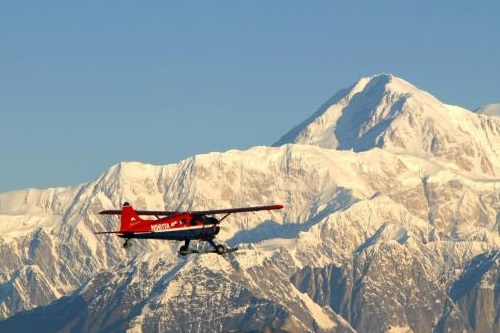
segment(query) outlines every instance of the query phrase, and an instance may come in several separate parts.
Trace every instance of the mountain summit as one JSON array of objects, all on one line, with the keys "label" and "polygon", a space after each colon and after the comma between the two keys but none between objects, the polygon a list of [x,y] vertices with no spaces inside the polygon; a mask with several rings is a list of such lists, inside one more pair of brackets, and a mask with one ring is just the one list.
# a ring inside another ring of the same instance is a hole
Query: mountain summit
[{"label": "mountain summit", "polygon": [[[392,75],[381,74],[371,77],[363,78],[350,87],[340,91],[330,99],[312,116],[283,136],[275,145],[279,146],[286,143],[293,143],[310,144],[333,149],[362,151],[380,145],[380,135],[390,126],[390,122],[402,112],[402,107],[411,94],[417,94],[419,99],[423,97],[430,98],[409,83]],[[433,97],[431,102],[437,102]]]},{"label": "mountain summit", "polygon": [[496,147],[500,146],[500,119],[493,117],[482,117],[464,108],[445,104],[430,94],[402,79],[389,74],[382,74],[371,77],[363,78],[350,87],[340,91],[309,118],[283,136],[274,146],[292,143],[314,145],[324,148],[343,150],[365,151],[376,147],[389,150],[438,157],[455,164],[459,167],[471,172],[476,172],[492,176],[500,176],[500,154]]}]

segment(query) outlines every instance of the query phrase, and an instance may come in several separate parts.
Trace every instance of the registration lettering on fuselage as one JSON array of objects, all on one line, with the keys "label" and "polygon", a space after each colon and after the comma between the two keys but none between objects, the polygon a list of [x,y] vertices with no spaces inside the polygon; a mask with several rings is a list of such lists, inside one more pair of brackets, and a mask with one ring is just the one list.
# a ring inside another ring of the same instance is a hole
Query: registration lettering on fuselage
[{"label": "registration lettering on fuselage", "polygon": [[159,224],[152,224],[151,226],[151,230],[154,232],[169,230],[171,228],[170,224],[166,223],[161,223]]}]

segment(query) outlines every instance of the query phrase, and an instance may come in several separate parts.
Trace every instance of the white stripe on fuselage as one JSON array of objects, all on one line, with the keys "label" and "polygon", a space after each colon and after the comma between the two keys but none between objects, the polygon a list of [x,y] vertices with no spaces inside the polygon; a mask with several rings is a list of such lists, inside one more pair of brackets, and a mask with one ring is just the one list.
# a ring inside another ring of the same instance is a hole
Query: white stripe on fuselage
[{"label": "white stripe on fuselage", "polygon": [[196,226],[176,227],[171,227],[171,225],[167,223],[164,223],[160,224],[155,224],[151,225],[151,232],[155,233],[156,232],[175,232],[191,230],[199,229],[208,228],[215,226],[215,224],[201,225]]}]

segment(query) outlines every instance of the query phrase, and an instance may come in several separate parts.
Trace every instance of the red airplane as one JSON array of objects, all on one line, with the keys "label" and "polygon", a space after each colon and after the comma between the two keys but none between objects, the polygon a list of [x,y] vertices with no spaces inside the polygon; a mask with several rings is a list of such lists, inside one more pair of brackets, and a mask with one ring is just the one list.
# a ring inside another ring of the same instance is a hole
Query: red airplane
[{"label": "red airplane", "polygon": [[[237,248],[229,249],[222,245],[214,242],[215,236],[220,232],[219,223],[232,213],[237,213],[268,210],[282,209],[283,205],[275,205],[225,209],[201,211],[182,212],[168,211],[162,211],[134,210],[132,206],[126,201],[121,210],[105,210],[98,213],[104,215],[121,215],[121,219],[120,230],[114,231],[94,232],[97,234],[116,234],[120,237],[125,239],[123,246],[125,248],[129,247],[129,240],[133,238],[146,239],[159,239],[184,241],[184,245],[179,250],[179,254],[184,255],[203,252],[189,249],[190,240],[200,240],[208,242],[214,249],[213,251],[205,251],[221,254],[237,251]],[[156,216],[157,219],[143,219],[138,216],[142,216],[149,215]],[[226,214],[220,219],[208,215],[215,215],[217,214]]]}]

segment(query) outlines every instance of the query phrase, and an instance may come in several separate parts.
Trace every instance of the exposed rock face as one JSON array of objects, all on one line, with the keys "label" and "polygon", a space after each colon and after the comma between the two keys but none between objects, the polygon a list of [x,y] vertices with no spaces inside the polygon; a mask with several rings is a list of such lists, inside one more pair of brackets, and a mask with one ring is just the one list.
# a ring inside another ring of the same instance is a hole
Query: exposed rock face
[{"label": "exposed rock face", "polygon": [[[119,163],[97,179],[73,188],[16,191],[0,195],[0,310],[7,320],[0,322],[0,332],[39,331],[69,332],[78,331],[121,332],[227,332],[232,331],[309,332],[500,332],[499,295],[500,231],[500,171],[500,118],[489,117],[446,105],[401,79],[386,74],[364,79],[340,92],[313,116],[281,139],[277,147],[256,147],[249,150],[201,155],[171,165],[155,166],[136,163]],[[92,231],[115,229],[119,219],[98,217],[99,210],[119,207],[125,200],[142,209],[194,210],[277,203],[285,204],[284,210],[234,215],[225,220],[219,239],[241,250],[225,256],[210,254],[179,257],[176,252],[180,243],[133,240],[133,247],[125,252],[115,236],[97,237]]]}]

